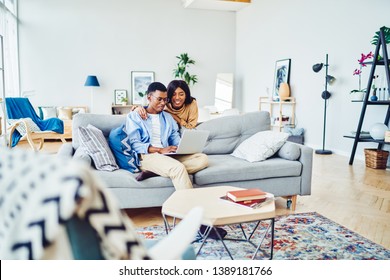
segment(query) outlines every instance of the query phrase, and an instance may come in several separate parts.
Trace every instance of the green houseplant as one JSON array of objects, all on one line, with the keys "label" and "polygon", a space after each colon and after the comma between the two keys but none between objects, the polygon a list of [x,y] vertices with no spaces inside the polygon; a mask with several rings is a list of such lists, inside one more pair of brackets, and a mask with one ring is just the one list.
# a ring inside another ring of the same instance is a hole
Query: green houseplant
[{"label": "green houseplant", "polygon": [[175,57],[179,60],[177,64],[177,68],[173,69],[173,73],[175,78],[179,78],[185,81],[189,86],[194,85],[198,82],[198,80],[197,75],[192,75],[188,72],[187,67],[188,69],[190,65],[195,65],[195,61],[189,57],[187,53],[183,53],[178,56]]},{"label": "green houseplant", "polygon": [[128,99],[127,97],[122,97],[121,100],[122,105],[127,105]]},{"label": "green houseplant", "polygon": [[[385,26],[384,26],[380,29],[383,29],[386,44],[389,44],[390,42],[390,28]],[[373,37],[371,42],[373,45],[377,45],[379,40],[379,36],[380,32],[378,30]]]}]

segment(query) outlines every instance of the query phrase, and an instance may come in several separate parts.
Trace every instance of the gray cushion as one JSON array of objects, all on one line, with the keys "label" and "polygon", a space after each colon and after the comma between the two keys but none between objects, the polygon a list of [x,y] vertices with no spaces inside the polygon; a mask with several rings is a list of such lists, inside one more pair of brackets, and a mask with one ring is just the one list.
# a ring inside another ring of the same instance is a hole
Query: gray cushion
[{"label": "gray cushion", "polygon": [[287,160],[293,160],[291,161],[297,160],[299,159],[301,152],[299,146],[290,142],[286,142],[279,150],[277,154],[280,157]]},{"label": "gray cushion", "polygon": [[84,147],[79,147],[75,152],[73,156],[73,159],[78,160],[80,160],[84,162],[89,165],[93,164],[92,163],[92,160],[88,153],[87,152]]},{"label": "gray cushion", "polygon": [[279,158],[271,158],[265,161],[255,162],[252,163],[245,160],[234,157],[230,155],[208,155],[209,166],[208,167],[194,174],[194,180],[197,185],[202,185],[219,183],[222,184],[229,182],[255,180],[279,177],[300,176],[302,171],[302,164],[298,161],[290,161]]},{"label": "gray cushion", "polygon": [[80,146],[80,139],[78,131],[78,127],[85,127],[90,124],[100,129],[107,139],[112,129],[121,125],[125,123],[126,115],[114,115],[92,114],[75,114],[72,123],[72,133],[73,131],[72,140],[72,145],[75,150]]},{"label": "gray cushion", "polygon": [[100,170],[109,171],[113,171],[119,168],[116,163],[113,155],[108,145],[107,141],[102,132],[102,131],[92,125],[88,125],[87,128],[83,127],[79,127],[78,131],[81,143],[81,147],[90,155],[95,165],[96,169]]},{"label": "gray cushion", "polygon": [[252,112],[240,115],[222,117],[207,121],[199,125],[196,129],[211,131],[203,152],[207,154],[231,154],[238,145],[251,136],[260,131],[269,130],[270,128],[270,117],[268,112],[262,111]]}]

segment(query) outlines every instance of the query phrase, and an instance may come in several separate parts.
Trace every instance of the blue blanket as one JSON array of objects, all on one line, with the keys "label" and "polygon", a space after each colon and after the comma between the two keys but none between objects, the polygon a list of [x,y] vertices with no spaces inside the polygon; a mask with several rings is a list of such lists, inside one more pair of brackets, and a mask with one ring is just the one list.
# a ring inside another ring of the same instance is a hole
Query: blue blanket
[{"label": "blue blanket", "polygon": [[[28,98],[5,98],[6,103],[7,115],[8,119],[12,119],[31,118],[36,125],[43,131],[53,131],[62,134],[64,133],[64,125],[62,120],[57,118],[52,118],[45,120],[40,119],[35,111]],[[12,147],[14,147],[19,141],[21,137],[20,133],[15,130],[12,136]]]}]

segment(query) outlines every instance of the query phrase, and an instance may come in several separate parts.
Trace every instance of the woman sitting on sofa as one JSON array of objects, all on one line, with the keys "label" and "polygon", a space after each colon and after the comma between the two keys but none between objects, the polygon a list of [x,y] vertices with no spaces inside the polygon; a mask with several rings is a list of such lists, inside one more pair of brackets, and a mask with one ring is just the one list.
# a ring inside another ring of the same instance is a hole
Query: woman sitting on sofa
[{"label": "woman sitting on sofa", "polygon": [[[166,104],[165,111],[171,114],[181,128],[192,129],[196,127],[198,120],[198,106],[195,98],[192,97],[190,91],[188,84],[182,80],[174,80],[169,83],[167,90],[167,95],[169,102]],[[147,119],[147,113],[144,107],[136,107],[135,109],[143,119]]]}]

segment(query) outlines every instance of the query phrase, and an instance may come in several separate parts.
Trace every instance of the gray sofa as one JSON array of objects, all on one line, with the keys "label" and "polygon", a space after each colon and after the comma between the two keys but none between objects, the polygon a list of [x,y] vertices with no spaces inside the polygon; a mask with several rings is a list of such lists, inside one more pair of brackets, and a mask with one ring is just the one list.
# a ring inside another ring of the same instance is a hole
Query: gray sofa
[{"label": "gray sofa", "polygon": [[[252,163],[230,155],[241,142],[258,132],[270,129],[270,117],[268,112],[260,111],[234,116],[228,116],[210,120],[199,125],[196,129],[209,130],[210,134],[204,150],[209,159],[209,167],[190,176],[195,188],[226,185],[247,188],[260,188],[277,196],[287,197],[287,206],[295,209],[297,195],[310,195],[311,191],[312,165],[313,150],[308,147],[290,142],[289,145],[298,145],[301,154],[297,160],[290,160],[282,158],[277,155],[264,161]],[[100,177],[119,200],[121,208],[138,208],[160,206],[175,190],[170,179],[162,177],[153,177],[140,182],[135,179],[138,174],[134,174],[122,169],[111,172],[95,170],[96,176]],[[78,127],[91,124],[101,130],[107,138],[112,129],[121,125],[125,120],[125,115],[76,114],[73,121],[73,142],[62,144],[58,154],[62,156],[72,156],[80,144],[78,132]]]}]

